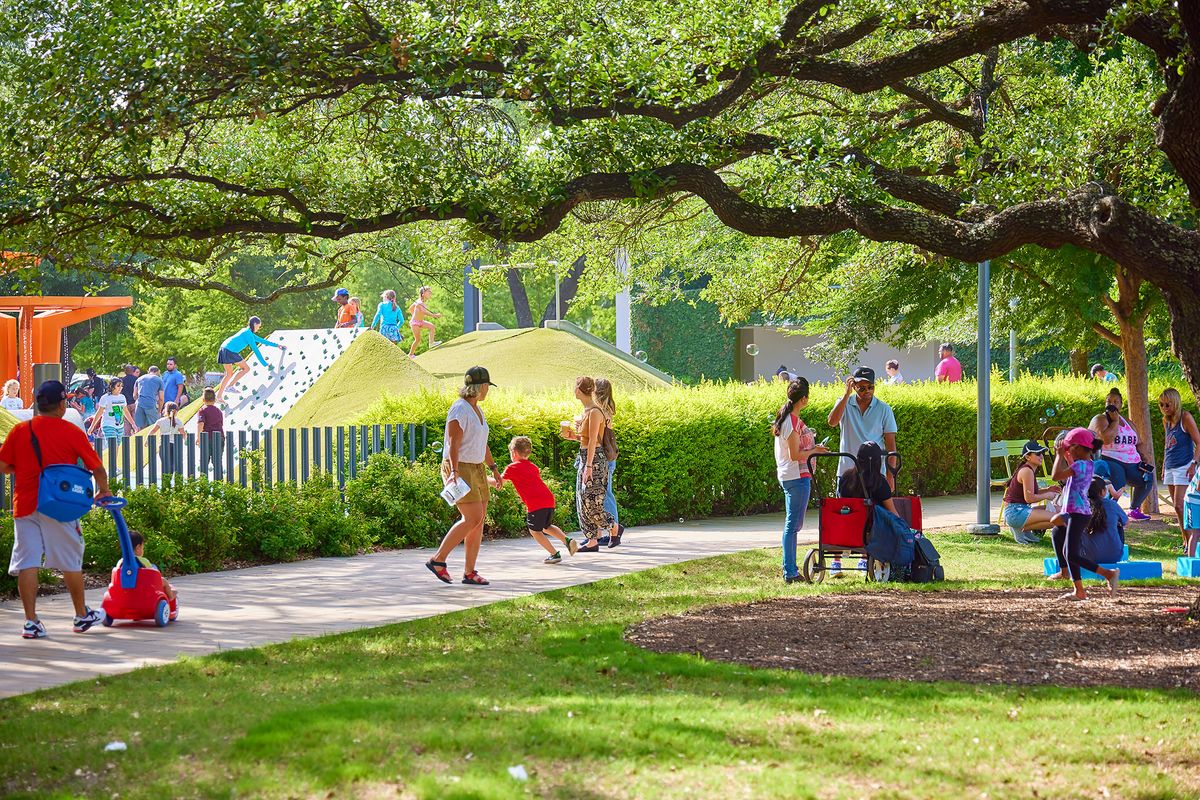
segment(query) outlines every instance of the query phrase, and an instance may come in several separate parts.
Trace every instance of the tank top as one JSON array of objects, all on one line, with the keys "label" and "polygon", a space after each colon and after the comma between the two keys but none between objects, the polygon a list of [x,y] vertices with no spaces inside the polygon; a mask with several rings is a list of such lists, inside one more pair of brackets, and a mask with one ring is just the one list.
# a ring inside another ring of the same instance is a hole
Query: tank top
[{"label": "tank top", "polygon": [[1106,445],[1101,452],[1103,456],[1125,463],[1137,463],[1141,461],[1141,457],[1137,451],[1136,446],[1138,442],[1138,437],[1135,430],[1129,424],[1123,416],[1119,417],[1118,431],[1111,445]]},{"label": "tank top", "polygon": [[[1013,476],[1010,480],[1003,499],[1005,504],[1017,504],[1028,505],[1028,501],[1025,498],[1024,488],[1019,479],[1022,470],[1026,469],[1033,470],[1033,467],[1027,463],[1022,463],[1017,469]],[[1036,473],[1035,475],[1035,486],[1036,484]]]},{"label": "tank top", "polygon": [[1164,469],[1176,469],[1187,466],[1194,459],[1194,443],[1182,424],[1183,416],[1181,412],[1180,418],[1175,425],[1167,429],[1165,436],[1164,451]]}]

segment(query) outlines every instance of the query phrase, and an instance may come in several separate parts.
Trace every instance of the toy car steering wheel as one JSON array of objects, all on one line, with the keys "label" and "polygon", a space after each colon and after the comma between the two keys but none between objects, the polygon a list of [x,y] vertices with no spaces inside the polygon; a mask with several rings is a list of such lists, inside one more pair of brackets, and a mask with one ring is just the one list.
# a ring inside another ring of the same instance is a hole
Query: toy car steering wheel
[{"label": "toy car steering wheel", "polygon": [[96,499],[95,504],[96,506],[107,510],[112,509],[119,509],[125,507],[127,503],[127,499],[113,495]]}]

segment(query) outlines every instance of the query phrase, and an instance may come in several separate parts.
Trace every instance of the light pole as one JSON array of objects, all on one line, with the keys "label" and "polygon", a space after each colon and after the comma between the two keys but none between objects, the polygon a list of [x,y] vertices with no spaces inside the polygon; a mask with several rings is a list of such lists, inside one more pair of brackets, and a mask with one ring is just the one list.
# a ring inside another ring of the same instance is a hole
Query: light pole
[{"label": "light pole", "polygon": [[990,261],[986,260],[979,264],[978,283],[977,407],[977,462],[976,479],[977,521],[967,529],[974,535],[998,535],[1000,526],[991,523],[990,516],[990,379],[991,370],[990,347]]},{"label": "light pole", "polygon": [[1018,372],[1017,335],[1015,325],[1016,312],[1019,302],[1018,298],[1010,298],[1009,305],[1014,322],[1010,323],[1009,340],[1009,382],[1014,384],[1017,380]]}]

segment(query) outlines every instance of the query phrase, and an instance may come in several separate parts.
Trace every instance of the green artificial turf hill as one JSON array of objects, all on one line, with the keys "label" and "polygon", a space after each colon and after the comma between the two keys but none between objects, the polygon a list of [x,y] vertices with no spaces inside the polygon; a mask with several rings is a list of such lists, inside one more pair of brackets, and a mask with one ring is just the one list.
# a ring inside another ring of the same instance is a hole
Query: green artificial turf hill
[{"label": "green artificial turf hill", "polygon": [[461,336],[418,356],[416,362],[435,376],[460,386],[467,368],[478,365],[486,367],[496,385],[528,390],[557,389],[570,386],[576,376],[606,377],[624,392],[665,387],[670,385],[651,372],[590,344],[578,336],[565,332],[541,328],[515,330],[479,331]]},{"label": "green artificial turf hill", "polygon": [[0,408],[0,442],[3,442],[9,432],[19,421],[6,410]]},{"label": "green artificial turf hill", "polygon": [[276,427],[324,427],[350,424],[387,394],[402,394],[423,390],[437,390],[441,388],[438,381],[408,357],[407,352],[375,331],[367,331],[358,336],[282,418]]}]

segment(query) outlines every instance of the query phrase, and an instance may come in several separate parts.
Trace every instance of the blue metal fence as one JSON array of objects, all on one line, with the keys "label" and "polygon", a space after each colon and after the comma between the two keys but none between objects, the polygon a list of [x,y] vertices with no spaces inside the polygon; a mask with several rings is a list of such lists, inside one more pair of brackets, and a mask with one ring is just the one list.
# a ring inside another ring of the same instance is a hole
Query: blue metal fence
[{"label": "blue metal fence", "polygon": [[[167,475],[185,478],[201,477],[258,488],[260,479],[268,485],[284,481],[302,484],[318,471],[333,474],[342,488],[375,453],[390,453],[414,461],[428,446],[428,432],[424,425],[387,424],[382,425],[240,431],[164,436],[135,436],[99,441],[94,444],[111,479],[128,488],[161,485]],[[0,476],[0,508],[11,509],[11,476]]]}]

